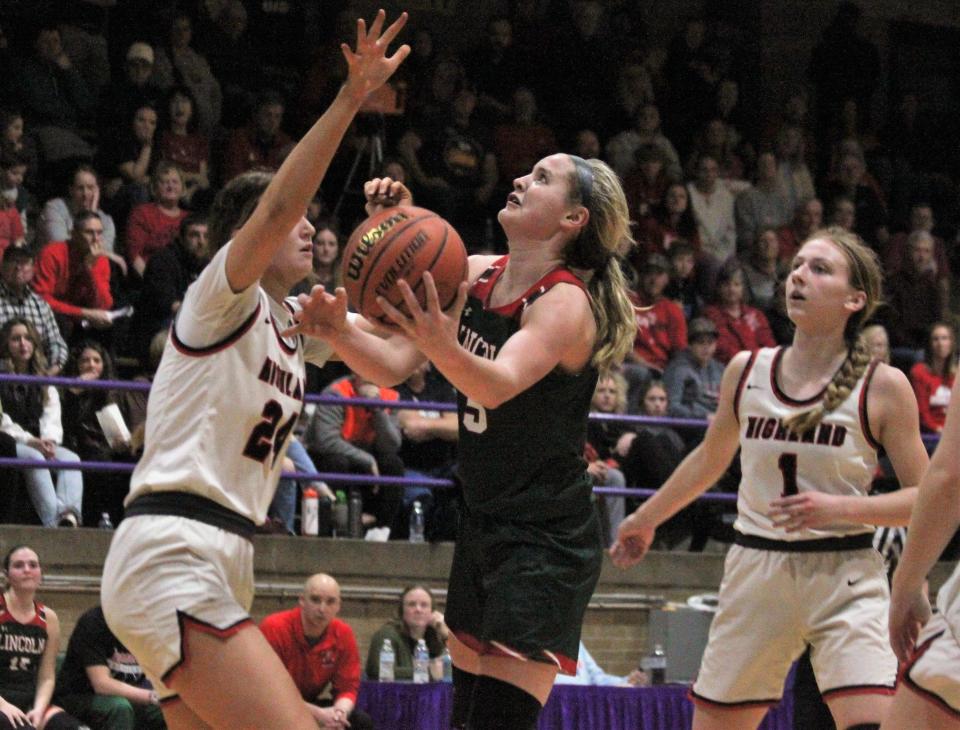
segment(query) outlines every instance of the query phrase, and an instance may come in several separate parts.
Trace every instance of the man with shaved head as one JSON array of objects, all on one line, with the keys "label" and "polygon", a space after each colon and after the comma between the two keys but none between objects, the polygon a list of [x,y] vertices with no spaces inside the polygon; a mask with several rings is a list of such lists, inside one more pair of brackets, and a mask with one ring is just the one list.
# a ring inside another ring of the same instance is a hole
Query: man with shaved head
[{"label": "man with shaved head", "polygon": [[[354,709],[360,685],[360,662],[356,640],[352,628],[337,618],[341,605],[340,588],[336,580],[328,575],[320,573],[311,576],[306,582],[297,607],[266,616],[260,624],[261,630],[284,664],[301,693],[308,708],[320,727],[359,730],[373,729],[372,720],[367,714]],[[330,684],[333,702],[318,699]]]}]

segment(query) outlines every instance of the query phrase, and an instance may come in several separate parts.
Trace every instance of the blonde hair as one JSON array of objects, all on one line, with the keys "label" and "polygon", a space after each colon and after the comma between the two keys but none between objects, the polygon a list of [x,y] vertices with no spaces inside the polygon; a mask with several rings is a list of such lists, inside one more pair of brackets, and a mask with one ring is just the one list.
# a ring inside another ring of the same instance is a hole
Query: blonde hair
[{"label": "blonde hair", "polygon": [[[634,308],[627,295],[628,288],[621,262],[623,252],[635,243],[630,234],[628,204],[618,177],[610,167],[600,160],[583,160],[570,156],[576,167],[569,179],[570,199],[583,204],[589,211],[588,222],[564,252],[565,262],[573,268],[585,269],[593,272],[586,285],[591,298],[591,306],[597,328],[597,338],[591,363],[604,374],[622,361],[633,346],[637,326]],[[591,178],[588,200],[584,200],[578,165],[585,165]]]},{"label": "blonde hair", "polygon": [[596,410],[595,401],[597,392],[603,383],[608,380],[613,382],[616,393],[613,413],[626,413],[628,386],[626,379],[619,372],[613,371],[609,371],[600,376],[597,381],[593,398],[591,404],[591,409]]},{"label": "blonde hair", "polygon": [[812,234],[807,240],[820,239],[828,240],[841,251],[847,261],[849,283],[852,288],[865,294],[865,305],[848,318],[844,331],[844,338],[848,346],[847,356],[828,385],[820,403],[812,409],[792,416],[785,421],[785,425],[798,434],[802,434],[817,426],[827,414],[839,407],[848,397],[871,363],[872,355],[861,334],[862,328],[882,302],[882,270],[876,253],[864,244],[860,237],[839,227],[832,226]]}]

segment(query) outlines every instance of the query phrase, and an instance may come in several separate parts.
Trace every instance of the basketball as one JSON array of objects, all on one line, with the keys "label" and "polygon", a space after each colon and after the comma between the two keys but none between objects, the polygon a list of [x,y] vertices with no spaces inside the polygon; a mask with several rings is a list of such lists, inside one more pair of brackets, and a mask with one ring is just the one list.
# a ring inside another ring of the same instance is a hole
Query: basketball
[{"label": "basketball", "polygon": [[422,308],[426,308],[426,294],[421,275],[428,270],[434,278],[441,308],[445,310],[455,302],[459,284],[467,278],[468,267],[466,250],[458,233],[441,217],[427,209],[411,206],[397,206],[387,208],[368,218],[353,231],[343,253],[342,280],[351,306],[369,320],[383,324],[393,324],[376,302],[377,296],[382,296],[401,311],[407,311],[397,284],[401,278],[407,281]]}]

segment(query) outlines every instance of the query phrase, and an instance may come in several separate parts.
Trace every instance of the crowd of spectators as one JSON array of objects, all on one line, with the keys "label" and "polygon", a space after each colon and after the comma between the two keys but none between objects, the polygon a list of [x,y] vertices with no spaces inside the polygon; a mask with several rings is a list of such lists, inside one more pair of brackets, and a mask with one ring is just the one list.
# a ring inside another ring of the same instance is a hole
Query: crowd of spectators
[{"label": "crowd of spectators", "polygon": [[[902,90],[887,121],[869,116],[879,78],[876,47],[858,31],[859,7],[844,2],[810,59],[809,86],[792,92],[770,120],[756,116],[747,34],[715,15],[688,16],[667,44],[648,36],[634,2],[558,1],[514,4],[512,14],[491,16],[482,32],[457,47],[414,17],[406,36],[414,51],[399,72],[394,95],[357,119],[307,214],[316,227],[313,276],[301,285],[336,285],[344,236],[362,216],[362,175],[382,173],[407,182],[418,203],[437,211],[457,227],[471,252],[505,251],[496,215],[515,178],[540,157],[560,149],[607,160],[623,179],[637,243],[626,252],[639,326],[636,343],[617,379],[601,382],[596,403],[599,411],[711,419],[723,366],[737,351],[789,343],[792,333],[783,300],[783,282],[795,251],[810,233],[829,223],[855,231],[879,254],[888,275],[887,305],[877,316],[893,363],[909,373],[917,392],[924,431],[940,430],[957,354],[951,282],[960,261],[957,232],[959,179],[934,142],[937,121],[914,91]],[[338,43],[352,32],[355,11],[292,3],[89,3],[47,3],[28,18],[21,2],[0,15],[0,254],[0,326],[14,320],[29,337],[0,342],[5,367],[19,372],[150,379],[158,348],[187,287],[208,260],[205,212],[223,182],[246,170],[275,170],[345,76]],[[379,411],[346,405],[318,407],[299,425],[296,466],[387,475],[451,476],[455,427],[448,413]],[[7,427],[22,453],[78,452],[83,459],[133,460],[144,407],[135,398],[99,390],[90,395],[47,388],[24,400],[37,418]],[[660,472],[642,458],[649,447],[679,458],[696,439],[690,432],[646,426],[607,434],[592,427],[587,457],[596,484],[655,486]],[[121,518],[122,479],[89,472],[82,510],[74,487],[27,478],[31,500],[45,525],[73,513],[87,524],[103,511]],[[415,498],[437,509],[424,489],[400,494],[374,485],[362,488],[364,523],[405,535],[406,513]],[[396,399],[397,391],[374,388],[334,365],[309,373],[309,391]],[[399,388],[402,399],[451,401],[453,394],[438,375],[425,369]],[[98,436],[97,410],[115,403],[135,437],[121,449]],[[285,484],[271,514],[286,532],[294,529],[296,484]],[[71,403],[56,430],[48,423],[55,399]],[[601,502],[613,524],[625,506],[610,498]],[[6,425],[17,394],[0,387]],[[32,360],[22,358],[20,340],[33,342]]]}]

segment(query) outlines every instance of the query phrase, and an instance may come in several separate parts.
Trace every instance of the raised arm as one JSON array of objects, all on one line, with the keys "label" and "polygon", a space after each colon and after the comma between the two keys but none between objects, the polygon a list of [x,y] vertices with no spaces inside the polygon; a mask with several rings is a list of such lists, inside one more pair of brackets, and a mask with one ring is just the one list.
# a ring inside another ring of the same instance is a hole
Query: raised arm
[{"label": "raised arm", "polygon": [[231,288],[236,292],[242,291],[260,279],[276,252],[299,219],[303,216],[309,202],[315,194],[337,148],[364,99],[388,79],[411,50],[404,44],[391,56],[386,55],[387,48],[405,24],[407,17],[405,12],[384,31],[385,12],[381,10],[368,31],[362,18],[357,21],[357,39],[355,52],[343,43],[341,49],[348,66],[347,80],[332,104],[295,147],[271,181],[252,216],[235,235],[226,263],[226,275]]},{"label": "raised arm", "polygon": [[732,460],[739,445],[739,425],[734,408],[737,387],[751,353],[741,352],[733,358],[724,372],[717,413],[707,430],[704,440],[688,454],[660,489],[638,509],[620,524],[616,543],[609,550],[615,566],[625,568],[640,562],[652,543],[656,528],[691,502],[720,478]]}]

